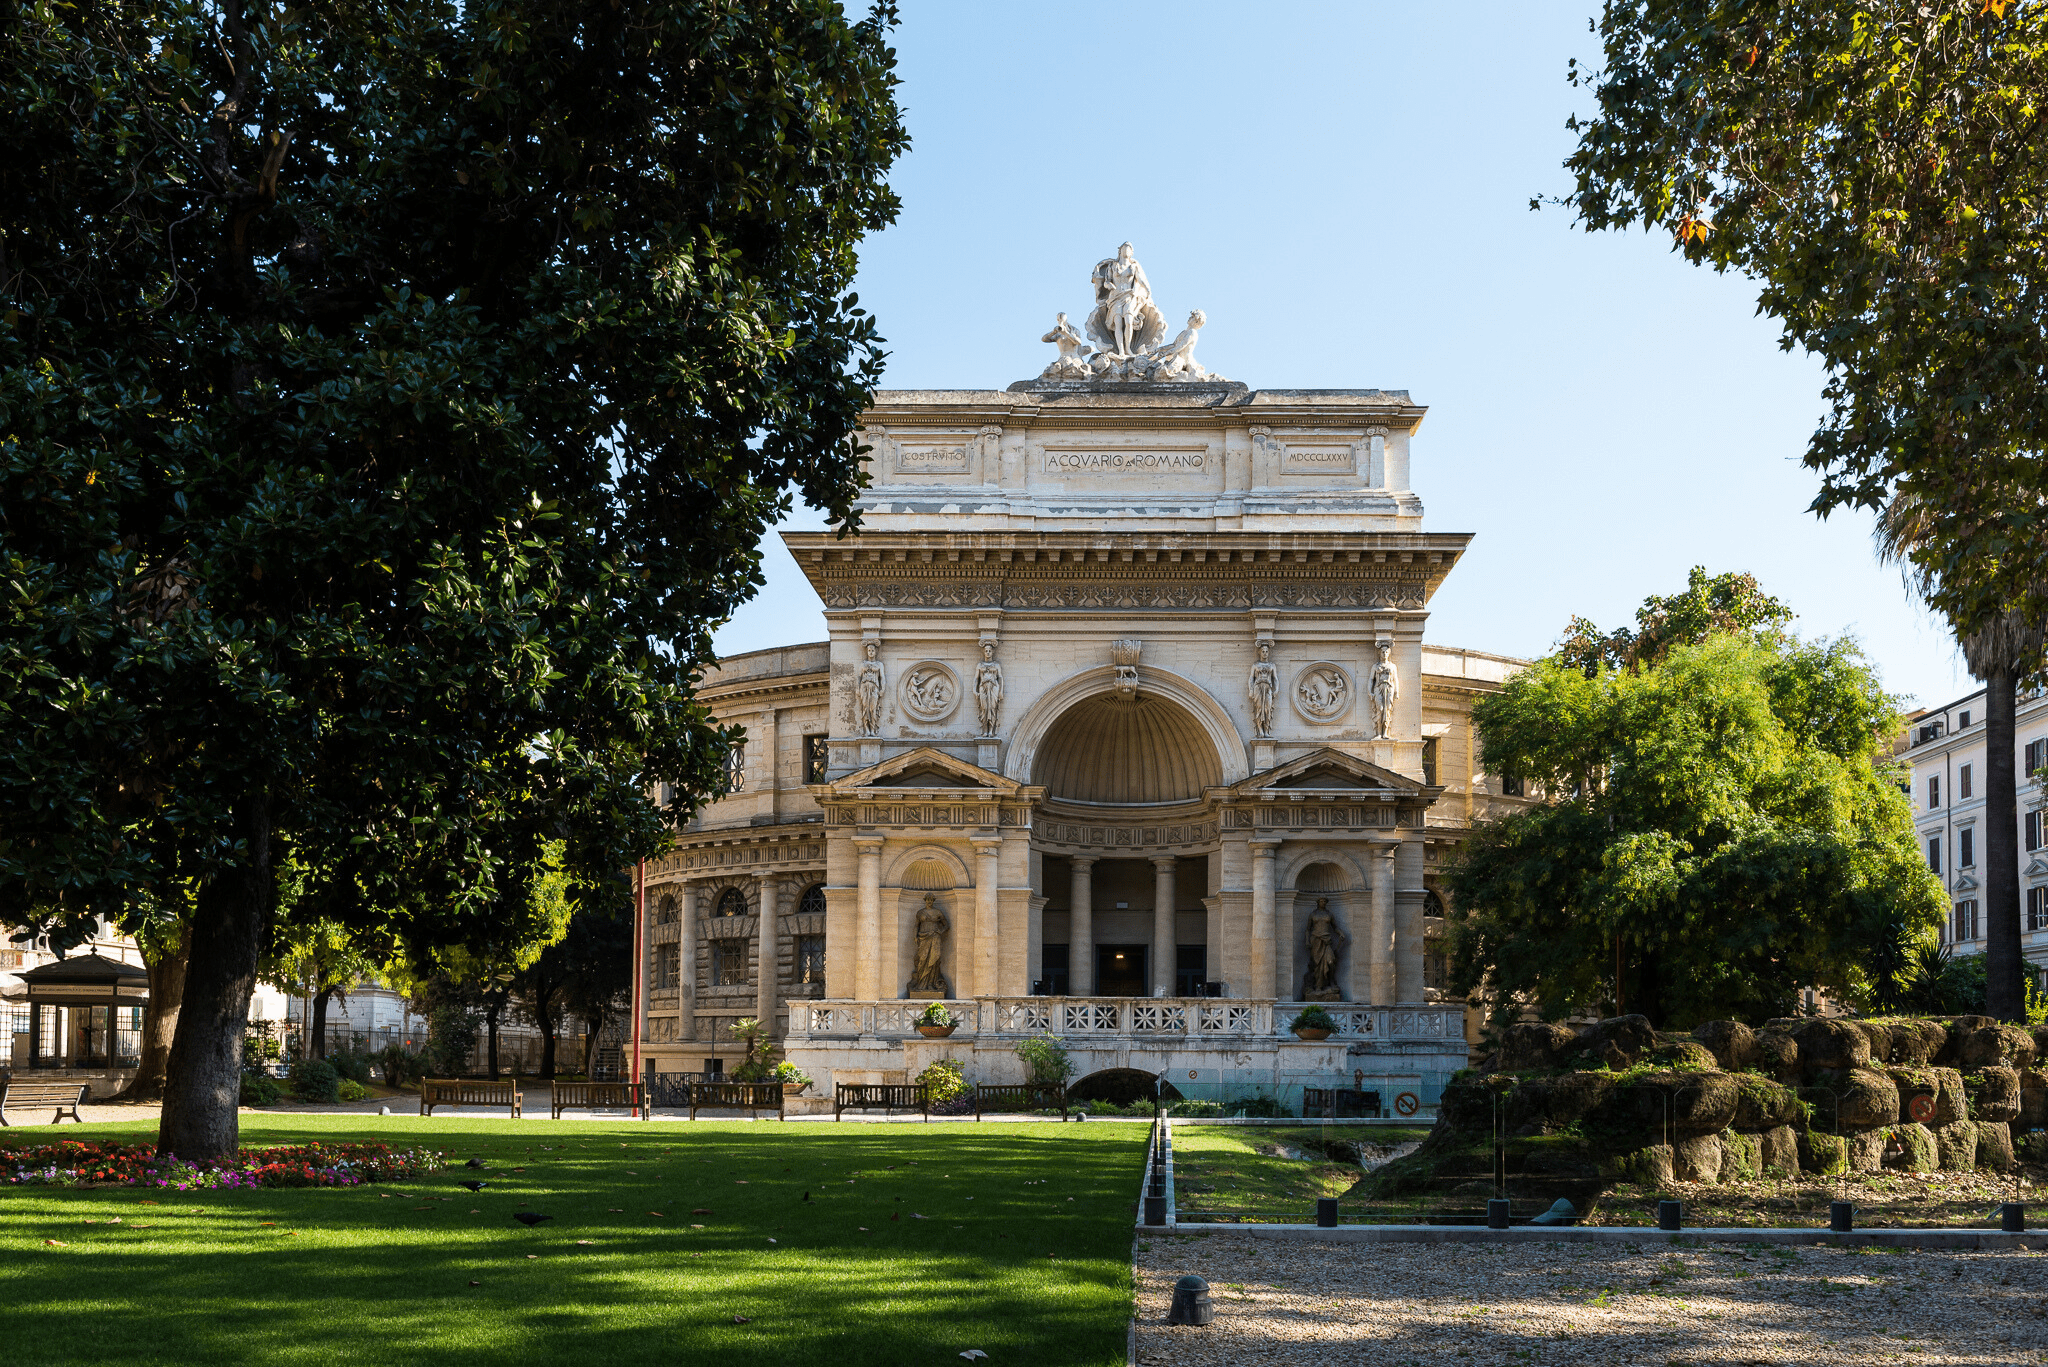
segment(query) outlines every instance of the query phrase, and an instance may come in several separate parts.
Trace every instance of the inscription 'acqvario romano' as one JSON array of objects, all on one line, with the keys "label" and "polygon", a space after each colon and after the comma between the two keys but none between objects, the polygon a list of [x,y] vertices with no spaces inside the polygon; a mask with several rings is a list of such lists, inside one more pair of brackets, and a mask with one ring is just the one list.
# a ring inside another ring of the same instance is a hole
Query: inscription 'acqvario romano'
[{"label": "inscription 'acqvario romano'", "polygon": [[1205,451],[1168,452],[1164,451],[1046,451],[1043,469],[1050,474],[1110,474],[1167,470],[1200,470],[1206,468],[1209,458]]}]

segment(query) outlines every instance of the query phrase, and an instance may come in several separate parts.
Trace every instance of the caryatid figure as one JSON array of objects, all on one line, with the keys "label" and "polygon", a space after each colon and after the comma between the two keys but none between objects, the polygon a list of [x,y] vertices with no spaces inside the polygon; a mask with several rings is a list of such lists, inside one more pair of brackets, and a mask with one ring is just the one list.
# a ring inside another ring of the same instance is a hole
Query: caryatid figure
[{"label": "caryatid figure", "polygon": [[1003,679],[1001,667],[994,660],[994,644],[982,643],[983,662],[977,668],[974,685],[975,702],[982,736],[995,736],[998,727],[1003,696]]},{"label": "caryatid figure", "polygon": [[883,668],[878,661],[879,648],[875,642],[869,641],[864,646],[865,660],[860,669],[856,683],[854,728],[857,735],[871,737],[878,736],[881,728],[883,698],[886,694]]},{"label": "caryatid figure", "polygon": [[1270,660],[1270,643],[1260,642],[1258,646],[1258,660],[1251,668],[1248,684],[1248,694],[1255,737],[1271,738],[1277,688],[1277,670]]}]

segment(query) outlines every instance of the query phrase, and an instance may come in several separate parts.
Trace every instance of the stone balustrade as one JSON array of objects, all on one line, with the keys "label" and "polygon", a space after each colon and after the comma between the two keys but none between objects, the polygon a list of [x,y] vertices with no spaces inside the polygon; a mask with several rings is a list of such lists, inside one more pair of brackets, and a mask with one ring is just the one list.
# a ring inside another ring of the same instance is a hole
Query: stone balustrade
[{"label": "stone balustrade", "polygon": [[[1048,1033],[1077,1041],[1115,1036],[1140,1041],[1179,1039],[1194,1042],[1291,1038],[1287,1025],[1307,1004],[1254,998],[1030,997],[973,998],[944,1003],[958,1024],[954,1037],[1019,1037]],[[928,1003],[903,1000],[790,1002],[788,1042],[909,1038]],[[1333,1042],[1388,1041],[1463,1042],[1463,1006],[1454,1005],[1377,1006],[1326,1002],[1323,1007],[1338,1022]]]}]

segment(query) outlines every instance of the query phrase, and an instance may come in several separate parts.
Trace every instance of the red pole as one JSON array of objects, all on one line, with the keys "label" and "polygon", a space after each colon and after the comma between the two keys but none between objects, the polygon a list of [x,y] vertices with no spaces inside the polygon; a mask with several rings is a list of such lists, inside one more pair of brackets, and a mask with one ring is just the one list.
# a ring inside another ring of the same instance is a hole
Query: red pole
[{"label": "red pole", "polygon": [[[641,1024],[643,1016],[643,994],[644,956],[642,938],[645,916],[645,858],[636,863],[635,921],[633,938],[634,962],[632,977],[632,1045],[633,1071],[628,1084],[635,1087],[644,1085],[641,1056]],[[648,1119],[645,1094],[641,1098],[641,1119]]]}]

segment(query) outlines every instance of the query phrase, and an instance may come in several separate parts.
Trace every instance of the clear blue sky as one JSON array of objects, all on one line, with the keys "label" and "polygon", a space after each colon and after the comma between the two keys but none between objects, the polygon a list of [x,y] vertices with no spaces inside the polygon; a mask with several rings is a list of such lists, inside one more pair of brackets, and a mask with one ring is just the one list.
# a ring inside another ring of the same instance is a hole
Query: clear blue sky
[{"label": "clear blue sky", "polygon": [[[1525,657],[1545,652],[1575,612],[1609,627],[1630,622],[1643,597],[1682,588],[1689,566],[1751,571],[1798,612],[1802,634],[1856,633],[1894,691],[1929,705],[1973,689],[1949,637],[1872,555],[1867,515],[1820,521],[1804,511],[1817,485],[1798,460],[1821,410],[1819,366],[1778,349],[1776,326],[1754,316],[1754,285],[1684,265],[1661,236],[1583,234],[1555,207],[1531,214],[1528,199],[1565,190],[1566,115],[1591,101],[1565,82],[1567,58],[1597,58],[1586,6],[1537,1],[1449,6],[1378,3],[1031,4],[909,0],[898,35],[903,103],[915,145],[893,179],[905,205],[898,223],[866,244],[860,290],[890,342],[887,387],[998,388],[1036,373],[1053,354],[1037,341],[1059,309],[1083,316],[1092,263],[1131,239],[1168,318],[1207,311],[1199,355],[1208,369],[1257,387],[1404,387],[1431,410],[1414,445],[1413,479],[1432,530],[1476,532],[1474,546],[1434,600],[1429,639]],[[726,654],[825,636],[818,602],[777,540],[767,551],[768,588],[717,635]],[[787,525],[823,525],[806,509]]]}]

